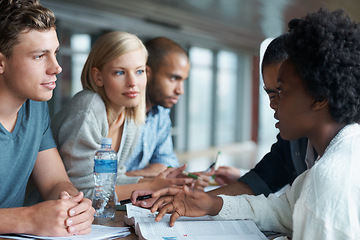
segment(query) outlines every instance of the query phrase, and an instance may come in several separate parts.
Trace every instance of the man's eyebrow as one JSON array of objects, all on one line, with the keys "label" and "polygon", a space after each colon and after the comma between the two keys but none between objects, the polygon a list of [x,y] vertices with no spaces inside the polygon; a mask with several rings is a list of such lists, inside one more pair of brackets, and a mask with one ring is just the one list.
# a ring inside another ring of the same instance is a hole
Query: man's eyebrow
[{"label": "man's eyebrow", "polygon": [[[46,53],[52,52],[48,49],[36,49],[38,50],[34,50],[29,53],[31,54]],[[59,52],[60,48],[60,46],[56,48],[55,51],[56,53]]]},{"label": "man's eyebrow", "polygon": [[182,79],[182,76],[178,74],[174,73],[169,73],[168,76],[171,77],[178,79]]},{"label": "man's eyebrow", "polygon": [[45,49],[40,49],[42,50],[38,49],[40,50],[34,50],[29,53],[31,54],[44,53],[51,52],[49,50]]}]

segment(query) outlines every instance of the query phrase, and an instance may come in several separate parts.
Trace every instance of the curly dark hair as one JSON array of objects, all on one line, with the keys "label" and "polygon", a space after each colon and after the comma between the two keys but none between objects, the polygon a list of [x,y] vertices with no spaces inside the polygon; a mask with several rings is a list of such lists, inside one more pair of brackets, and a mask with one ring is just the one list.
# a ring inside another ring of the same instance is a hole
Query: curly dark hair
[{"label": "curly dark hair", "polygon": [[331,12],[324,8],[319,9],[319,10],[300,19],[294,19],[288,23],[290,29],[285,40],[285,48],[289,55],[289,59],[296,67],[308,91],[314,99],[318,101],[327,100],[330,113],[334,120],[340,123],[348,124],[360,121],[360,28],[358,24],[352,21],[346,13],[342,10],[338,10]]}]

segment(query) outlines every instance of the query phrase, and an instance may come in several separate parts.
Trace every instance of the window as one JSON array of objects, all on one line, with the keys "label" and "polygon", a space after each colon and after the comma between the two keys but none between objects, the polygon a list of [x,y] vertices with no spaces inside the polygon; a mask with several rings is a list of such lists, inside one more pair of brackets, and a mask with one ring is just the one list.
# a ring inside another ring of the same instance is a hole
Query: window
[{"label": "window", "polygon": [[[274,112],[269,106],[269,97],[263,89],[264,84],[262,76],[260,73],[259,105],[259,119],[258,142],[258,152],[259,158],[268,152],[272,144],[276,142],[276,135],[280,132],[275,127],[276,120],[273,118]],[[273,39],[269,38],[263,41],[260,47],[260,64],[262,63],[262,58],[264,54],[267,47]],[[261,64],[258,70],[261,72]]]},{"label": "window", "polygon": [[[186,82],[185,93],[178,103],[172,110],[174,145],[175,150],[180,152],[185,151],[195,151],[204,150],[212,147],[240,142],[249,139],[244,136],[244,122],[249,123],[250,114],[243,113],[252,107],[248,100],[251,99],[251,91],[245,88],[252,81],[245,73],[243,65],[247,63],[246,58],[239,54],[229,51],[218,51],[197,47],[191,47],[189,53],[191,68],[189,78]],[[245,102],[250,106],[244,108]],[[246,119],[242,119],[242,116],[246,116]]]},{"label": "window", "polygon": [[237,56],[235,53],[223,51],[220,51],[217,56],[217,68],[216,91],[215,97],[216,99],[215,104],[216,114],[214,115],[215,123],[215,128],[214,145],[219,145],[232,143],[236,141],[236,125],[237,121],[236,116],[237,96],[237,86],[238,78],[237,73],[238,65]]},{"label": "window", "polygon": [[91,39],[90,35],[86,34],[75,34],[71,36],[70,44],[72,52],[72,70],[73,68],[71,79],[72,84],[71,93],[72,97],[74,95],[81,90],[82,90],[81,77],[81,73],[91,48]]},{"label": "window", "polygon": [[211,144],[211,128],[212,106],[210,103],[212,102],[213,62],[213,53],[208,49],[195,47],[191,48],[189,53],[191,64],[190,76],[188,82],[188,117],[188,125],[189,123],[188,132],[187,150],[196,150],[208,148]]},{"label": "window", "polygon": [[49,102],[49,107],[50,115],[52,118],[70,98],[82,89],[81,78],[81,72],[91,48],[91,37],[89,34],[79,33],[75,33],[71,30],[67,30],[62,28],[58,28],[58,35],[60,43],[60,51],[57,58],[58,58],[59,63],[63,70],[58,76],[57,86],[54,91],[54,96]]}]

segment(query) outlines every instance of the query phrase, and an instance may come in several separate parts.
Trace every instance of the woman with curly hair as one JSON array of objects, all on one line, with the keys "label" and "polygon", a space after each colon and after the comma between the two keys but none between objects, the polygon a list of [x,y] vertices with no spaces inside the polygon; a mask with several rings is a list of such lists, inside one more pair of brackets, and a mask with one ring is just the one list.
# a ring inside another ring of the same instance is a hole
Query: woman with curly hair
[{"label": "woman with curly hair", "polygon": [[303,18],[294,20],[289,23],[290,30],[285,39],[285,47],[289,57],[281,66],[278,77],[278,87],[279,101],[274,117],[279,120],[275,125],[280,131],[281,137],[288,140],[304,137],[308,137],[319,155],[313,167],[299,176],[283,195],[277,197],[272,194],[268,197],[243,195],[239,196],[211,196],[203,192],[181,188],[166,188],[153,193],[153,198],[160,197],[152,207],[152,211],[160,210],[156,220],[160,220],[166,212],[172,212],[171,226],[179,216],[190,216],[213,215],[218,219],[253,219],[261,230],[273,230],[285,233],[295,239],[360,239],[360,164],[360,128],[358,124],[360,117],[360,26],[352,21],[342,10],[331,12],[323,8]]}]

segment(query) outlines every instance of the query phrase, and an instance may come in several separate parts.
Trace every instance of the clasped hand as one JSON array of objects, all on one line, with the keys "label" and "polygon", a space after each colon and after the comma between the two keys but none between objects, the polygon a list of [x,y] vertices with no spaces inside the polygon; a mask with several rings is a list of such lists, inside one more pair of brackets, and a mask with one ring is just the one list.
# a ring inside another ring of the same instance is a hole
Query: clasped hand
[{"label": "clasped hand", "polygon": [[93,220],[94,210],[91,205],[91,200],[84,198],[82,192],[73,197],[72,197],[66,192],[62,192],[60,195],[58,200],[48,200],[29,207],[31,220],[33,228],[28,232],[34,235],[45,236],[61,236],[80,235],[90,233]]}]

